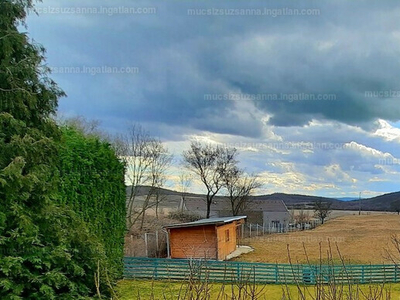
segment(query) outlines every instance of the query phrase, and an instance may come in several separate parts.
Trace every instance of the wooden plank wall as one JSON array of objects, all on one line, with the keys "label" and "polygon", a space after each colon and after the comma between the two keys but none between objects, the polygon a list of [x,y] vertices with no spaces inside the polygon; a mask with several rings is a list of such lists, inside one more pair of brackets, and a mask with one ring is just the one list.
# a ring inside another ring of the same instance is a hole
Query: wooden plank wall
[{"label": "wooden plank wall", "polygon": [[202,226],[191,227],[181,228],[170,228],[170,240],[171,258],[198,258],[217,259],[217,237],[215,233],[215,225],[206,225]]},{"label": "wooden plank wall", "polygon": [[[234,222],[223,225],[217,227],[218,251],[218,260],[225,260],[227,256],[235,250],[236,250],[236,241],[237,243],[236,236],[236,222]],[[227,239],[227,238],[227,233],[229,237],[229,239]]]}]

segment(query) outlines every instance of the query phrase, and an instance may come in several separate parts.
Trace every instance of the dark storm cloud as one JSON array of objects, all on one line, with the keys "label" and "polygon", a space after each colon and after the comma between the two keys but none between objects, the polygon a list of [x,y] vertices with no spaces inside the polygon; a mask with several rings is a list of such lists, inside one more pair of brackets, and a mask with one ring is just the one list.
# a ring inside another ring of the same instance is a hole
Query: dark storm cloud
[{"label": "dark storm cloud", "polygon": [[[152,122],[184,126],[188,128],[255,137],[260,135],[262,126],[260,114],[272,115],[269,122],[278,126],[306,125],[311,119],[328,119],[350,124],[368,124],[377,118],[392,120],[400,120],[400,97],[366,96],[368,92],[400,91],[400,36],[399,5],[394,1],[373,2],[369,1],[338,1],[334,2],[310,1],[299,4],[292,1],[266,2],[235,2],[138,1],[135,7],[156,7],[158,13],[146,15],[56,15],[43,14],[32,22],[30,29],[38,41],[44,43],[49,50],[49,64],[59,66],[136,66],[140,71],[136,74],[53,74],[61,86],[76,86],[68,91],[69,99],[61,101],[61,109],[102,119],[111,127],[125,126],[125,121]],[[190,15],[189,10],[210,9],[238,9],[243,8],[274,9],[278,12],[287,9],[318,9],[318,14],[309,16],[278,15],[274,16]],[[293,100],[298,94],[309,97],[333,95],[333,100]],[[52,5],[70,6],[70,1],[46,1],[43,6]],[[112,5],[130,7],[133,2],[117,1]],[[101,1],[84,1],[82,6],[101,5]],[[253,104],[261,113],[256,115],[251,108]],[[235,100],[217,99],[233,95]],[[236,102],[248,101],[247,107]],[[237,114],[247,114],[247,117],[239,118]],[[251,98],[263,97],[268,99],[256,100]],[[280,100],[287,96],[290,100]],[[119,120],[117,125],[112,120]]]}]

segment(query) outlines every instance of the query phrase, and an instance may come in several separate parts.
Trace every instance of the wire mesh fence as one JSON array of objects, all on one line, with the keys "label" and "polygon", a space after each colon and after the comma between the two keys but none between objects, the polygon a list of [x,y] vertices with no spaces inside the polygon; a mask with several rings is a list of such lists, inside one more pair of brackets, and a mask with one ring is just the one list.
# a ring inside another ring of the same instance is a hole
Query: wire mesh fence
[{"label": "wire mesh fence", "polygon": [[270,234],[276,234],[292,232],[307,230],[311,230],[322,224],[320,220],[312,220],[305,223],[300,223],[274,224],[276,223],[263,224],[263,225],[251,223],[242,224],[242,226],[238,228],[238,238],[243,239],[255,237]]}]

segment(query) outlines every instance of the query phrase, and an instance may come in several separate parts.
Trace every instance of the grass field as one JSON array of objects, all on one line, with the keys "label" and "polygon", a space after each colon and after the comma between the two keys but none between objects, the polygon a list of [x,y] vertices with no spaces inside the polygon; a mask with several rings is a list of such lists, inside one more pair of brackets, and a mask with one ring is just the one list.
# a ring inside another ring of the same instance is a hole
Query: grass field
[{"label": "grass field", "polygon": [[[152,299],[152,295],[156,299],[178,299],[179,294],[183,298],[184,293],[186,290],[186,285],[181,282],[153,281],[124,280],[119,283],[118,290],[121,300]],[[283,286],[277,285],[268,285],[264,286],[258,286],[257,289],[258,290],[260,299],[271,299],[282,299],[282,290]],[[228,286],[222,287],[222,284],[209,284],[210,292],[210,299],[217,299],[219,295],[226,295],[226,299],[232,299],[232,287]],[[293,294],[297,291],[294,285],[289,288]],[[237,294],[237,289],[234,290]]]},{"label": "grass field", "polygon": [[[374,264],[391,263],[386,254],[384,249],[388,249],[395,254],[395,250],[391,242],[391,236],[395,234],[400,234],[400,216],[396,214],[383,214],[381,215],[351,215],[336,218],[312,230],[282,234],[275,234],[263,236],[246,240],[246,244],[252,246],[255,250],[236,259],[241,261],[279,263],[288,263],[288,254],[287,247],[289,246],[292,263],[307,263],[304,247],[306,248],[309,259],[313,263],[319,262],[320,258],[320,244],[322,251],[322,258],[326,260],[329,247],[328,239],[330,240],[334,256],[333,261],[339,261],[336,249],[336,243],[346,261],[355,264]],[[400,255],[396,256],[400,259]]]},{"label": "grass field", "polygon": [[[187,290],[187,285],[181,282],[167,281],[133,280],[124,280],[119,282],[118,287],[119,300],[155,299],[163,299],[168,300],[181,299],[188,299],[183,297],[184,294]],[[266,299],[270,300],[291,299],[300,299],[297,286],[292,285],[287,287],[281,285],[257,285],[256,290],[258,295],[254,299]],[[358,287],[353,285],[352,290],[356,295],[357,290],[362,291],[367,298],[361,295],[353,297],[352,299],[400,299],[400,284],[384,285],[382,297],[367,297],[374,294],[374,290],[379,291],[383,287],[378,285],[372,286],[364,285]],[[238,287],[233,288],[229,285],[223,286],[220,284],[210,284],[207,286],[197,286],[200,293],[205,292],[209,289],[209,297],[195,297],[191,299],[252,299],[251,297],[246,297],[238,298]],[[300,287],[306,299],[315,299],[316,289],[313,285],[306,287]],[[329,296],[329,286],[324,287],[327,294],[325,299],[331,299]],[[287,294],[287,288],[291,297],[283,298],[283,293]],[[348,293],[348,287],[344,286],[344,294]],[[332,298],[333,299],[345,299],[348,297]],[[388,292],[390,293],[390,298],[385,294]],[[235,296],[231,295],[233,290]]]}]

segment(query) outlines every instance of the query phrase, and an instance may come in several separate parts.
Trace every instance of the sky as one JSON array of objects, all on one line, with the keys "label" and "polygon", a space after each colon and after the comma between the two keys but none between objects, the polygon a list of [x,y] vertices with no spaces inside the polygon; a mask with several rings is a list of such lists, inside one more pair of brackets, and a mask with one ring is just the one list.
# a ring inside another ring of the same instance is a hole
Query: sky
[{"label": "sky", "polygon": [[[248,1],[165,1],[46,0],[36,5],[36,14],[30,11],[25,30],[33,40],[46,48],[47,65],[52,71],[51,76],[68,95],[59,102],[59,115],[64,118],[79,116],[99,121],[103,130],[112,134],[124,132],[130,124],[139,123],[154,136],[160,138],[175,157],[169,172],[168,188],[178,188],[175,180],[181,172],[181,153],[194,140],[238,149],[240,165],[249,174],[256,174],[264,185],[256,193],[261,194],[280,192],[335,197],[369,197],[400,190],[400,4],[396,1]],[[195,179],[191,188],[193,192],[204,192],[204,188]]]}]

